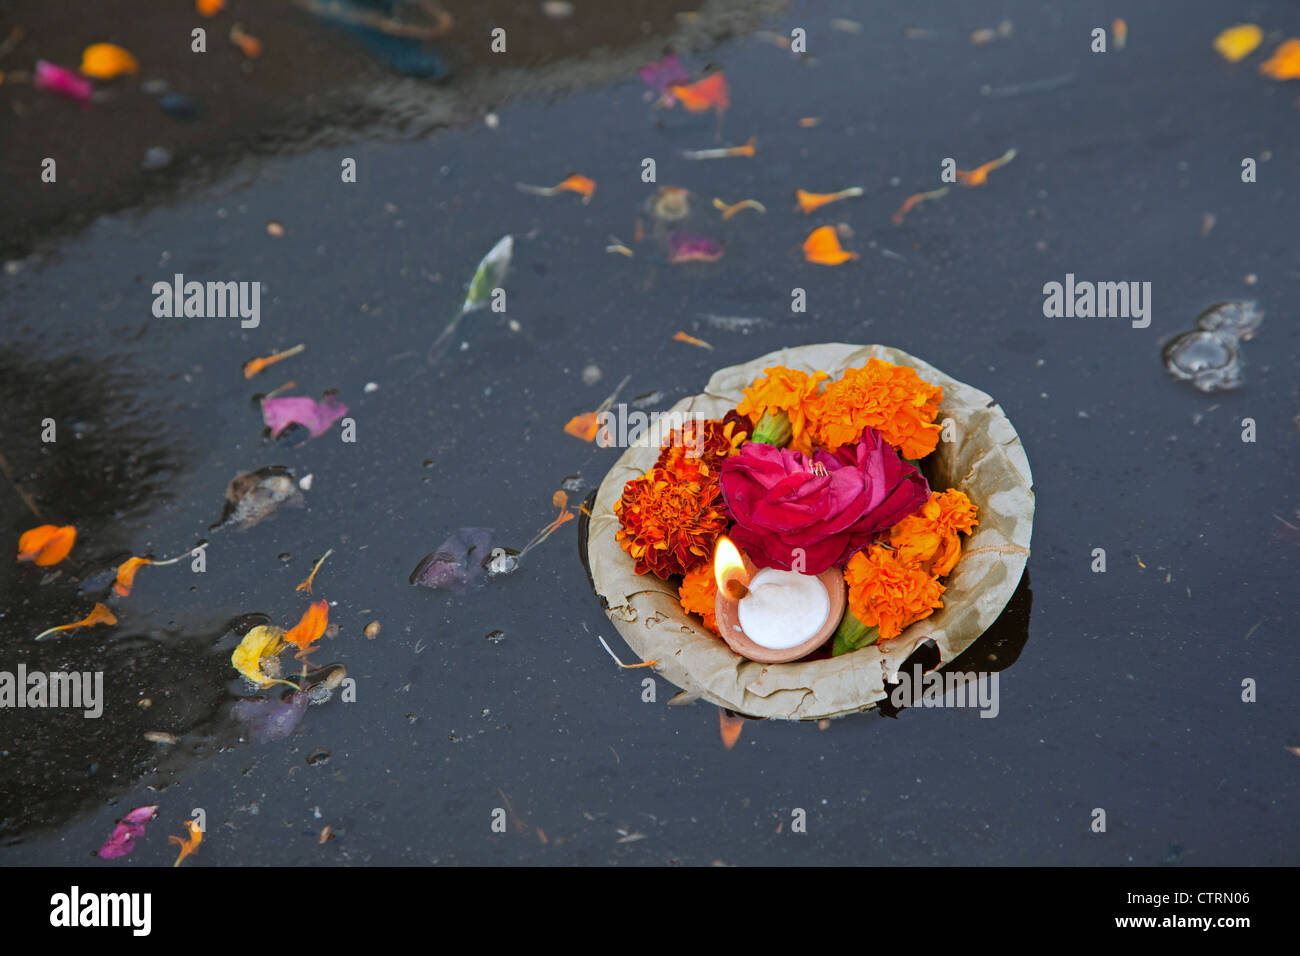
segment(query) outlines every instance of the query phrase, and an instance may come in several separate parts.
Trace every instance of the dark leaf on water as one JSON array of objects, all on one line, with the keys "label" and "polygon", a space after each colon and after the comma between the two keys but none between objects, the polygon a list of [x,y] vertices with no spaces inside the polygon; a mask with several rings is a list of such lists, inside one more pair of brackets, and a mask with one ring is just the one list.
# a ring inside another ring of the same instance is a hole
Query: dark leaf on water
[{"label": "dark leaf on water", "polygon": [[425,556],[411,574],[409,579],[411,584],[434,589],[448,589],[462,594],[469,583],[482,572],[482,562],[490,553],[491,528],[462,528],[453,533],[437,550]]},{"label": "dark leaf on water", "polygon": [[247,698],[236,703],[231,712],[235,719],[248,725],[248,735],[254,742],[261,743],[282,739],[292,734],[301,721],[311,698],[309,690],[303,689],[290,693],[282,698]]}]

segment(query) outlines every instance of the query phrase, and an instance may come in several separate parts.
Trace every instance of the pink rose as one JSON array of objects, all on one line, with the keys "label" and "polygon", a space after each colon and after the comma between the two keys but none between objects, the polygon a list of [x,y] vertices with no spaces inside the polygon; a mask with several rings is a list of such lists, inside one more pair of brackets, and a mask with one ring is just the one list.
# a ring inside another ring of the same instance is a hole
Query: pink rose
[{"label": "pink rose", "polygon": [[[753,441],[743,445],[739,454],[726,459],[721,468],[720,485],[735,524],[729,535],[756,565],[817,574],[831,567],[841,567],[876,535],[919,509],[929,498],[929,484],[915,467],[905,462],[875,429],[866,428],[857,443],[842,446],[834,455],[820,450],[810,456]],[[793,568],[797,549],[802,549],[803,559],[798,568]]]}]

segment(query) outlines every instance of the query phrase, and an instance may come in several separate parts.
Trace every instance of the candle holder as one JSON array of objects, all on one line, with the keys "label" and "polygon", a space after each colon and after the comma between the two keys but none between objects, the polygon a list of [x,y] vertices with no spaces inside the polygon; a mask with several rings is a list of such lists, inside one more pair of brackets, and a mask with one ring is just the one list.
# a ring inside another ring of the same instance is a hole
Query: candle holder
[{"label": "candle holder", "polygon": [[771,648],[758,644],[746,634],[740,623],[740,604],[749,597],[733,601],[723,588],[719,589],[715,605],[715,616],[720,634],[729,647],[744,658],[761,663],[785,663],[805,657],[826,643],[834,633],[845,611],[846,599],[846,587],[842,572],[832,567],[818,575],[802,575],[801,577],[814,578],[825,588],[828,600],[828,610],[823,624],[812,636],[793,646],[786,648]]}]

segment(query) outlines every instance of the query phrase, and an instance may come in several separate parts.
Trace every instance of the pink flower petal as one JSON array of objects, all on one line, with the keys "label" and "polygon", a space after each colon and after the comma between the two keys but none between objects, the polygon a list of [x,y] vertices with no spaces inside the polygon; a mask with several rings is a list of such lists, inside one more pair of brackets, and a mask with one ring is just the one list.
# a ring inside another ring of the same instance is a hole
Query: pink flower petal
[{"label": "pink flower petal", "polygon": [[93,85],[90,81],[67,69],[43,60],[38,60],[35,66],[33,85],[38,89],[62,95],[83,105],[89,104],[93,91]]},{"label": "pink flower petal", "polygon": [[676,84],[683,84],[688,81],[689,76],[676,54],[671,54],[658,61],[639,68],[638,73],[642,80],[659,95],[667,94],[670,86]]},{"label": "pink flower petal", "polygon": [[306,397],[288,397],[264,399],[261,404],[265,424],[271,428],[272,437],[277,437],[292,424],[299,424],[308,428],[313,438],[318,437],[330,428],[332,424],[348,412],[347,406],[331,395],[323,398],[320,402]]},{"label": "pink flower petal", "polygon": [[96,853],[99,857],[105,859],[113,859],[125,856],[133,851],[136,839],[143,837],[145,832],[144,824],[155,817],[158,805],[139,807],[129,812],[115,827],[111,835]]},{"label": "pink flower petal", "polygon": [[687,234],[677,233],[669,237],[669,261],[674,264],[694,261],[713,262],[722,258],[725,252],[725,245],[722,241],[708,237],[695,236]]}]

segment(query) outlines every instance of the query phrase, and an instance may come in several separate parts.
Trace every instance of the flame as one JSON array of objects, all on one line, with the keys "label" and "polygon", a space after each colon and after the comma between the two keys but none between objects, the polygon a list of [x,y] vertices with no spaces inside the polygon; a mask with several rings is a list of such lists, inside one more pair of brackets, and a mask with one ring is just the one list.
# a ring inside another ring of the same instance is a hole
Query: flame
[{"label": "flame", "polygon": [[714,574],[719,590],[735,598],[734,590],[738,584],[743,591],[750,577],[746,564],[738,548],[725,534],[718,539],[714,557]]}]

